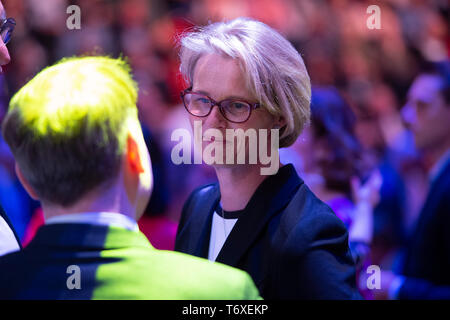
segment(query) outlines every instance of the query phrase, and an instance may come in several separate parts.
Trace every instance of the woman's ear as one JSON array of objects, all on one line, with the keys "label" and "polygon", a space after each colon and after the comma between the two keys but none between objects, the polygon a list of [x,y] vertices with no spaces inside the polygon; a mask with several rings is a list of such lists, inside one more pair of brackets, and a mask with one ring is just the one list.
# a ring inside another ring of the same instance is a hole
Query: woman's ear
[{"label": "woman's ear", "polygon": [[15,171],[18,178],[21,183],[25,189],[32,199],[37,200],[39,200],[39,198],[37,194],[31,185],[28,181],[24,176],[17,162],[15,164]]},{"label": "woman's ear", "polygon": [[283,128],[286,124],[286,122],[284,118],[285,117],[279,116],[275,121],[273,127],[273,129],[279,129]]}]

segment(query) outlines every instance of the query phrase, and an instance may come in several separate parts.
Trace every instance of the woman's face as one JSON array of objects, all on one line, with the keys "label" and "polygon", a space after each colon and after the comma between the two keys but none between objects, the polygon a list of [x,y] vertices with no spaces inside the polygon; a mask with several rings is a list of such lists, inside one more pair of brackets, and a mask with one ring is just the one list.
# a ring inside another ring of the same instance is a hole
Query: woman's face
[{"label": "woman's face", "polygon": [[[243,100],[253,103],[258,102],[249,91],[246,86],[242,71],[237,60],[216,54],[208,54],[201,57],[198,61],[194,71],[192,91],[202,93],[219,102],[225,99],[236,99]],[[267,129],[268,137],[268,142],[270,145],[270,131],[279,121],[266,110],[261,107],[252,110],[250,117],[245,123],[233,123],[224,118],[217,106],[214,106],[208,116],[204,117],[196,117],[190,114],[190,119],[191,125],[194,125],[194,121],[201,121],[203,136],[208,129],[216,129],[220,131],[223,137],[223,141],[203,141],[202,146],[204,151],[209,144],[215,143],[220,144],[223,148],[223,161],[225,164],[226,146],[231,142],[226,140],[226,129],[241,129],[245,132],[249,129],[254,129],[259,140],[259,129]],[[245,164],[249,163],[249,151],[247,139],[246,143],[241,145],[235,142],[234,155],[244,148],[246,157]],[[234,163],[236,163],[236,157],[234,156]]]}]

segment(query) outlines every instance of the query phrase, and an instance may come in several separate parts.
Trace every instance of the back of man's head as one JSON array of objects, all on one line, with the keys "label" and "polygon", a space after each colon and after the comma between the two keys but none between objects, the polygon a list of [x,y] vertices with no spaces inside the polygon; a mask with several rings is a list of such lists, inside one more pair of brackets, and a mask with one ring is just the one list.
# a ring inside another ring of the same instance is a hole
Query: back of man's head
[{"label": "back of man's head", "polygon": [[136,103],[137,97],[137,87],[130,74],[130,69],[124,60],[105,57],[81,57],[79,58],[67,58],[54,65],[43,70],[15,94],[10,103],[10,107],[3,123],[2,132],[13,153],[21,172],[41,200],[65,207],[70,206],[90,191],[102,185],[106,185],[117,177],[121,163],[121,159],[127,144],[128,127],[138,124]]}]

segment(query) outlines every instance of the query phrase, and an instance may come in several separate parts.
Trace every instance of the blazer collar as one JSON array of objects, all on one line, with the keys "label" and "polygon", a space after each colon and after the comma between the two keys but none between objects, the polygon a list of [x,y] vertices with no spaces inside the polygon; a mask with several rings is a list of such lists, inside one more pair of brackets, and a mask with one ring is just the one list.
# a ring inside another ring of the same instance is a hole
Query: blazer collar
[{"label": "blazer collar", "polygon": [[[280,168],[277,174],[267,177],[258,187],[245,208],[245,213],[240,217],[229,235],[216,260],[217,261],[233,266],[237,265],[240,259],[247,251],[268,222],[277,213],[286,205],[303,182],[299,177],[291,163]],[[212,218],[215,208],[220,199],[220,193],[218,185],[214,185],[214,190],[208,190],[212,193],[204,207],[208,214],[202,216],[199,226],[202,226],[200,237],[195,250],[195,255],[205,257],[207,256],[208,248],[210,237]]]},{"label": "blazer collar", "polygon": [[213,214],[220,200],[220,191],[218,183],[210,185],[205,188],[202,188],[199,192],[198,197],[201,201],[201,211],[203,214],[198,213],[198,214],[194,212],[195,222],[194,226],[195,230],[192,235],[194,237],[199,237],[191,243],[193,244],[193,251],[189,250],[195,256],[207,258],[208,253],[209,243],[211,233],[212,221]]},{"label": "blazer collar", "polygon": [[131,231],[124,228],[83,223],[57,223],[42,226],[37,232],[35,236],[27,247],[65,247],[103,250],[104,249],[114,249],[130,247],[152,247],[145,236],[141,232]]},{"label": "blazer collar", "polygon": [[[444,186],[446,185],[450,178],[450,160],[444,165],[443,165],[438,175],[435,176],[431,183],[427,196],[423,205],[420,212],[419,217],[415,223],[415,228],[412,230],[420,228],[426,225],[426,221],[432,217],[435,213],[437,204],[439,200],[447,190]],[[410,235],[412,238],[413,234]]]},{"label": "blazer collar", "polygon": [[18,244],[20,249],[22,249],[22,245],[20,240],[17,234],[15,229],[12,224],[12,223],[5,212],[2,206],[0,204],[0,215],[5,221],[11,230]]}]

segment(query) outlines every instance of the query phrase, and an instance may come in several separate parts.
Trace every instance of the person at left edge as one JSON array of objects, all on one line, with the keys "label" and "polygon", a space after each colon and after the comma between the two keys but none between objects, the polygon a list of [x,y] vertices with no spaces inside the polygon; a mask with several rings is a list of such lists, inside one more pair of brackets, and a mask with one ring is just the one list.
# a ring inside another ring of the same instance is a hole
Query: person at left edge
[{"label": "person at left edge", "polygon": [[[5,212],[0,205],[0,256],[11,252],[16,251],[21,249],[21,244],[19,239],[10,220]],[[1,1],[0,2],[0,33],[1,37],[0,46],[0,74],[4,73],[1,66],[8,64],[10,60],[10,56],[6,45],[10,39],[13,30],[15,25],[15,21],[11,18],[7,19],[5,10]]]}]

